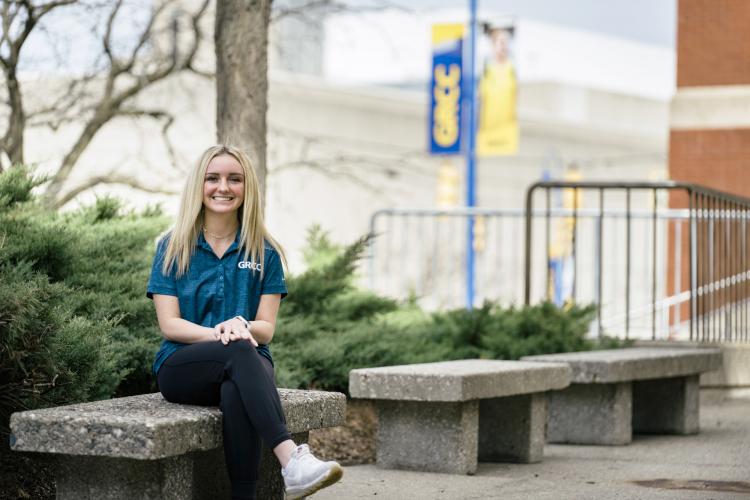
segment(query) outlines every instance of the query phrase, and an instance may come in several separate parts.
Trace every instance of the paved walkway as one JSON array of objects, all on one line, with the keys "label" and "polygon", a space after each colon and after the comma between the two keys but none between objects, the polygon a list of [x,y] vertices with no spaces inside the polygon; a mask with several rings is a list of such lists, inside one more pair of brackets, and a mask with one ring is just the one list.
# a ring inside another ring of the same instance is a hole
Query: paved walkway
[{"label": "paved walkway", "polygon": [[750,396],[701,405],[701,434],[693,436],[637,436],[631,445],[619,447],[548,445],[545,449],[544,462],[537,464],[480,464],[477,475],[469,476],[382,470],[370,465],[346,467],[342,482],[314,495],[315,500],[372,498],[389,500],[480,499],[526,500],[531,499],[598,499],[653,499],[706,500],[750,499]]}]

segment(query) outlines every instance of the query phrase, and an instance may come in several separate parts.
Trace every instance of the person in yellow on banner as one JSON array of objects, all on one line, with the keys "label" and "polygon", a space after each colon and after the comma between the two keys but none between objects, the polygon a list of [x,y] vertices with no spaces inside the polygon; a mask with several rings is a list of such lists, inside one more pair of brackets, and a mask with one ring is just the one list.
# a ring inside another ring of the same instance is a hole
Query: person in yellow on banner
[{"label": "person in yellow on banner", "polygon": [[[573,284],[575,280],[575,263],[572,244],[576,223],[572,215],[557,219],[555,223],[555,233],[548,249],[549,260],[548,265],[550,270],[549,275],[547,298],[560,307],[566,307],[572,305],[574,301],[573,292]],[[570,210],[578,210],[582,208],[583,204],[582,190],[567,188],[562,190],[562,198],[557,207]],[[577,165],[571,164],[567,169],[563,177],[565,181],[576,182],[582,180],[582,175]]]},{"label": "person in yellow on banner", "polygon": [[509,56],[509,45],[514,32],[513,26],[495,27],[485,22],[484,31],[491,43],[491,55],[485,64],[479,85],[479,119],[476,142],[477,154],[481,156],[505,155],[517,153],[519,138],[519,129],[516,113],[517,91],[517,79],[513,64]]}]

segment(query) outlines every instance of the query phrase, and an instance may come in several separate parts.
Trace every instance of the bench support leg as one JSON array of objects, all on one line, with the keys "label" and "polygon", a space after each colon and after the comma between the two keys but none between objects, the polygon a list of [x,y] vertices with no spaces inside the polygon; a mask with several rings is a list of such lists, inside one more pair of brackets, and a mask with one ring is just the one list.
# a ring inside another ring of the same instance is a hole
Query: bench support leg
[{"label": "bench support leg", "polygon": [[510,462],[533,463],[542,461],[545,436],[546,412],[546,400],[543,392],[516,396],[479,400],[479,462]]},{"label": "bench support leg", "polygon": [[[173,500],[208,500],[231,497],[231,489],[224,460],[223,449],[218,448],[159,460],[143,460],[90,456],[74,456],[64,455],[59,458],[56,471],[57,499],[62,500]],[[264,446],[257,488],[257,499],[284,500],[284,485],[278,461],[271,451]],[[293,434],[294,441],[299,444],[306,443],[308,439],[308,432]]]},{"label": "bench support leg", "polygon": [[573,384],[565,390],[548,392],[548,410],[549,414],[547,440],[553,443],[595,444],[604,445],[622,445],[632,442],[632,387],[630,382],[613,384]]},{"label": "bench support leg", "polygon": [[56,475],[57,500],[118,500],[130,499],[157,500],[161,499],[174,500],[193,498],[192,459],[189,455],[185,455],[157,460],[143,460],[103,457],[62,455],[57,458]]},{"label": "bench support leg", "polygon": [[476,471],[478,446],[477,441],[479,414],[477,401],[447,403],[379,400],[377,404],[379,421],[377,463],[380,467],[463,474],[472,474]]},{"label": "bench support leg", "polygon": [[699,433],[699,375],[685,377],[637,381],[633,382],[633,432],[640,433],[689,434]]}]

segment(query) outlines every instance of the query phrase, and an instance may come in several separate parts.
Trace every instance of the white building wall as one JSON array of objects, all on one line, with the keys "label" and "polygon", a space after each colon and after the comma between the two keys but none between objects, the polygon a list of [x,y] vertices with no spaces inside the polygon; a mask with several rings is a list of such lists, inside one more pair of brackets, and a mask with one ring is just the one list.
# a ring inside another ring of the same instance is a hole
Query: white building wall
[{"label": "white building wall", "polygon": [[[429,207],[435,204],[438,159],[426,154],[427,99],[425,93],[390,89],[336,86],[319,79],[278,73],[271,78],[269,102],[269,169],[267,207],[270,227],[289,248],[294,266],[299,268],[306,227],[318,223],[331,232],[334,241],[349,242],[367,232],[370,214],[379,209],[390,207]],[[665,171],[667,104],[659,101],[553,84],[522,84],[520,94],[521,141],[519,155],[480,160],[478,171],[479,205],[489,208],[521,208],[526,186],[541,178],[545,169],[558,179],[569,164],[578,164],[584,179],[658,179]],[[191,76],[160,85],[143,97],[144,104],[157,101],[171,109],[177,119],[169,133],[178,165],[175,169],[162,142],[160,123],[117,119],[99,133],[81,159],[71,185],[87,177],[115,170],[135,175],[141,182],[178,193],[186,171],[204,148],[215,141],[215,94],[213,81]],[[27,136],[27,157],[45,170],[53,167],[78,130],[74,125],[52,135],[47,129],[32,129]],[[125,187],[100,186],[71,204],[85,203],[106,192],[119,195],[133,208],[161,202],[168,213],[175,213],[179,197],[139,192]],[[450,159],[462,175],[464,167],[461,156]],[[571,98],[579,112],[569,114]]]},{"label": "white building wall", "polygon": [[[668,101],[675,89],[675,52],[671,49],[525,19],[511,19],[499,13],[485,11],[479,14],[478,20],[513,22],[516,30],[512,53],[520,82],[555,82],[567,85]],[[379,84],[398,85],[407,82],[424,82],[430,73],[431,55],[431,25],[439,23],[467,23],[466,9],[417,12],[389,9],[381,12],[340,14],[328,17],[324,23],[322,76],[331,81],[352,84]],[[481,68],[482,54],[487,52],[486,41],[479,30],[477,40],[480,54],[476,67]]]},{"label": "white building wall", "polygon": [[[435,207],[438,167],[444,160],[427,155],[427,91],[394,88],[406,82],[423,82],[429,71],[429,27],[433,22],[451,20],[451,13],[439,12],[418,20],[399,12],[367,15],[365,25],[359,17],[337,16],[325,23],[321,77],[272,71],[270,83],[267,212],[270,229],[288,250],[292,273],[301,271],[306,229],[318,223],[338,242],[349,243],[367,232],[373,212],[388,207]],[[576,164],[584,180],[640,180],[665,178],[668,125],[668,95],[673,84],[673,54],[665,50],[520,20],[516,46],[520,79],[518,112],[521,132],[520,151],[515,155],[478,161],[478,201],[482,208],[522,209],[526,187],[546,174],[560,179],[568,167]],[[188,75],[159,84],[140,98],[144,107],[156,103],[169,109],[177,119],[168,133],[174,158],[161,141],[161,123],[118,119],[105,126],[85,152],[70,184],[114,170],[135,176],[144,184],[175,193],[181,191],[184,175],[205,147],[215,142],[215,86],[212,80]],[[503,300],[518,300],[521,283],[520,232],[507,226],[488,228],[488,251],[480,257],[479,287],[486,291],[500,282],[509,295]],[[461,305],[463,294],[463,274],[460,251],[465,232],[458,225],[442,235],[460,250],[437,264],[450,285],[424,275],[396,280],[381,291],[396,294],[450,286],[451,302],[432,302],[433,306]],[[55,167],[81,126],[74,124],[53,134],[44,128],[29,130],[26,156],[44,171]],[[111,193],[120,197],[135,210],[159,202],[169,214],[177,212],[178,195],[146,193],[121,186],[100,186],[70,204],[90,203],[95,196]],[[402,238],[379,257],[413,267],[427,263],[426,248],[404,247]],[[449,160],[463,177],[464,158],[454,157]],[[386,270],[399,278],[399,268]],[[364,265],[363,281],[370,280]],[[651,79],[638,76],[643,69]],[[43,92],[42,86],[29,93]],[[498,265],[491,254],[500,256]]]}]

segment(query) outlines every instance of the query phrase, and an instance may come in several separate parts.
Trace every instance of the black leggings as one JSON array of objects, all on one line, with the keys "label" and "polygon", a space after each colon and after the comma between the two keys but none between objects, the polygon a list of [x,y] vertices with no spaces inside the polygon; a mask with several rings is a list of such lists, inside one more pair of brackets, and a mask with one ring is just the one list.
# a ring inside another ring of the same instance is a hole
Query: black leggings
[{"label": "black leggings", "polygon": [[195,343],[182,348],[168,357],[159,370],[157,377],[159,389],[166,400],[176,403],[210,406],[220,406],[223,413],[223,437],[225,458],[231,483],[233,498],[254,498],[261,455],[261,439],[271,449],[291,437],[286,427],[285,420],[275,383],[273,366],[268,359],[258,353],[248,340],[238,340],[225,345],[219,341]]}]

